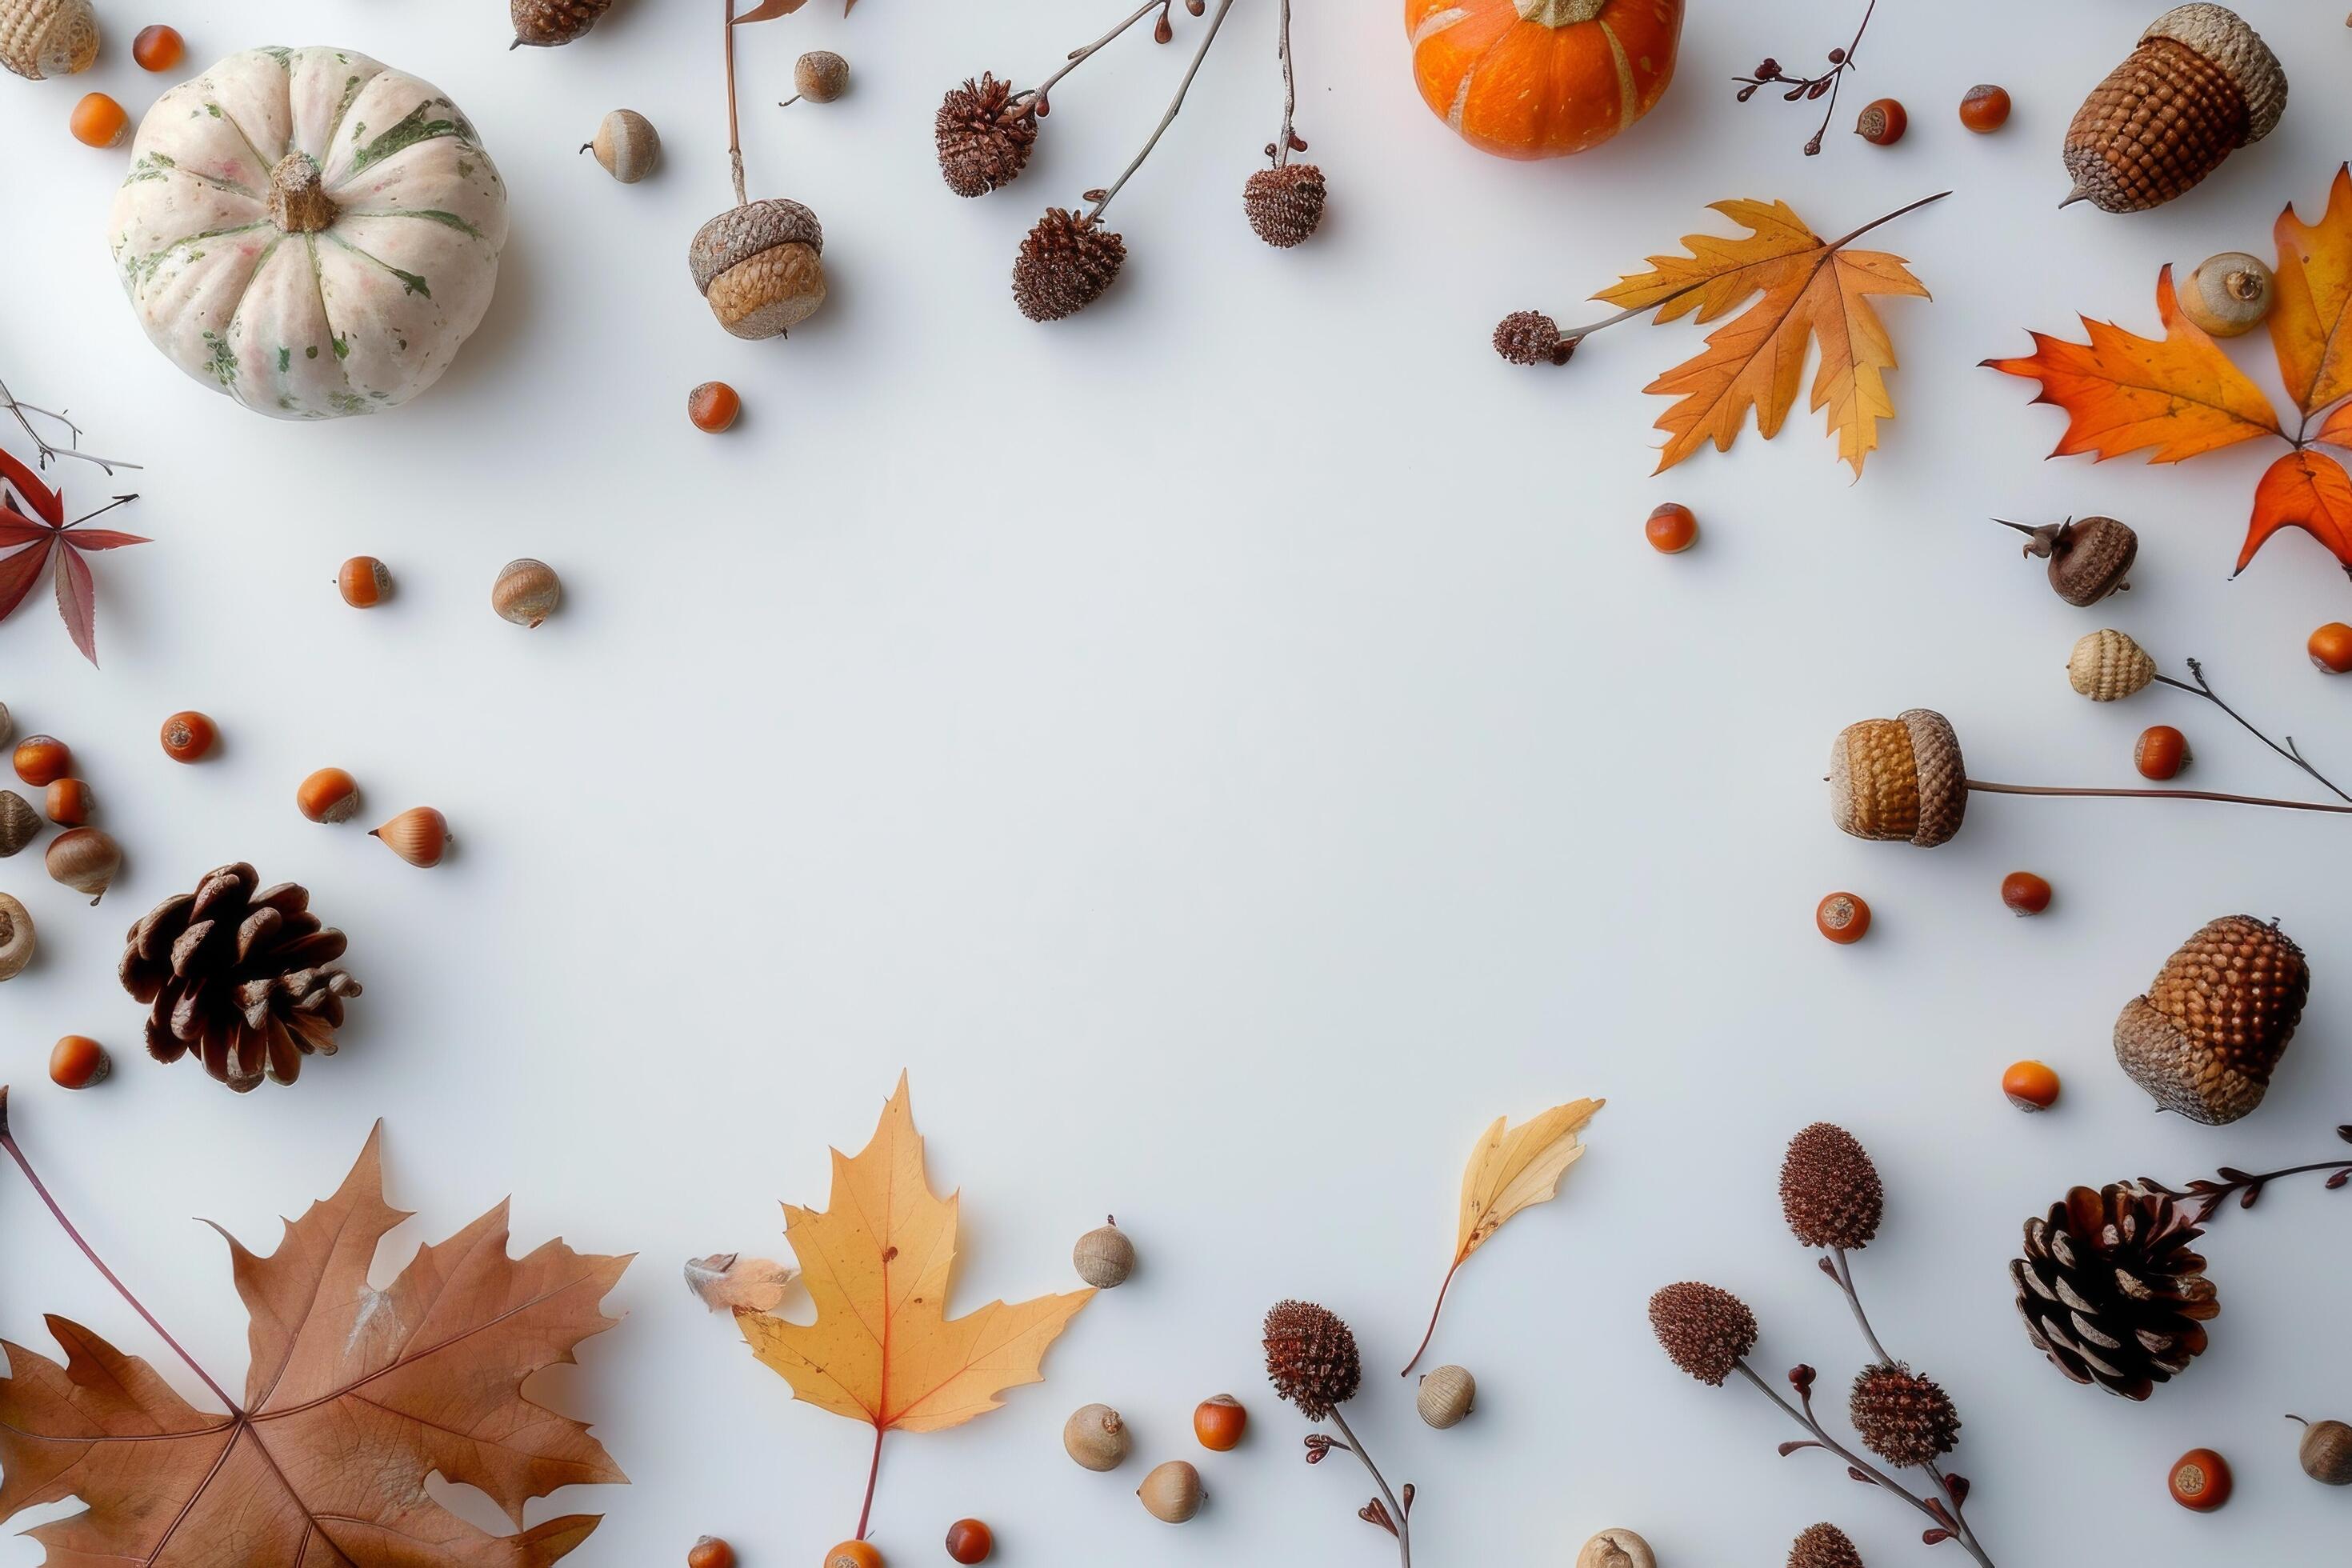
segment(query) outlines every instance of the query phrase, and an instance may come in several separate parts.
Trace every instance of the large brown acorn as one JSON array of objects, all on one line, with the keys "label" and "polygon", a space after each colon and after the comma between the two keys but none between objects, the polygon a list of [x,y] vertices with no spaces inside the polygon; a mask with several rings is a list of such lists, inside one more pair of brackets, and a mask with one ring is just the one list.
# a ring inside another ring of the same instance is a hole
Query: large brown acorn
[{"label": "large brown acorn", "polygon": [[2048,579],[2053,591],[2065,602],[2082,608],[2129,586],[2126,579],[2137,557],[2137,534],[2129,525],[2105,516],[2088,516],[2035,528],[1995,519],[2029,538],[2022,552],[2048,560]]},{"label": "large brown acorn", "polygon": [[2217,4],[2199,3],[2175,6],[2148,26],[2131,55],[2095,88],[2069,125],[2063,156],[2074,187],[2062,205],[2084,199],[2113,214],[2147,210],[2181,195],[2212,172],[2234,149],[2260,140],[2275,128],[2286,104],[2287,82],[2279,60],[2257,33],[2234,13]]},{"label": "large brown acorn", "polygon": [[2114,1047],[2119,1066],[2164,1108],[2210,1126],[2232,1122],[2257,1108],[2299,1020],[2310,987],[2304,951],[2275,926],[2241,914],[2210,921],[2172,954],[2146,992],[2126,1005],[2115,1026]]},{"label": "large brown acorn", "polygon": [[821,259],[824,235],[814,214],[803,205],[784,198],[751,201],[747,194],[736,101],[734,38],[736,26],[785,13],[764,5],[737,16],[733,0],[722,0],[726,12],[726,61],[730,170],[737,205],[701,226],[690,243],[688,259],[693,280],[721,325],[733,335],[748,339],[780,337],[823,305],[827,289]]}]

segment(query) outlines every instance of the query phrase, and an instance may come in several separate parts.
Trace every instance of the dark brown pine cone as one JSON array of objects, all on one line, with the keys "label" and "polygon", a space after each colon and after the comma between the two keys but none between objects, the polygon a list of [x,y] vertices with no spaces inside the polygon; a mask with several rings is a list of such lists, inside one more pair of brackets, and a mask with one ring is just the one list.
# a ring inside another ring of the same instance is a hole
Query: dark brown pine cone
[{"label": "dark brown pine cone", "polygon": [[1033,100],[1014,108],[1012,85],[985,73],[976,81],[970,79],[946,92],[935,116],[935,142],[939,164],[947,184],[959,195],[974,198],[1010,183],[1024,171],[1039,130]]},{"label": "dark brown pine cone", "polygon": [[1661,1289],[1652,1297],[1648,1310],[1654,1332],[1671,1360],[1685,1373],[1706,1384],[1719,1386],[1735,1369],[1736,1363],[1753,1349],[1759,1331],[1751,1310],[1734,1295],[1710,1284],[1682,1281]]},{"label": "dark brown pine cone", "polygon": [[1873,1161],[1858,1141],[1843,1129],[1826,1121],[1809,1125],[1791,1141],[1784,1160],[1779,1186],[1785,1216],[1797,1239],[1809,1247],[1861,1249],[1874,1237],[1884,1215],[1884,1189]]},{"label": "dark brown pine cone", "polygon": [[2155,1385],[2180,1373],[2208,1345],[2205,1323],[2220,1314],[2216,1289],[2204,1276],[2205,1258],[2189,1248],[2203,1232],[2168,1197],[2122,1184],[2097,1190],[2076,1186],[2047,1215],[2025,1222],[2024,1256],[2010,1265],[2019,1309],[2033,1342],[2072,1381],[2100,1385],[2133,1401],[2147,1399]]},{"label": "dark brown pine cone", "polygon": [[346,951],[346,938],[309,912],[307,890],[289,882],[261,889],[255,868],[240,862],[206,874],[194,892],[164,900],[131,929],[119,970],[124,990],[151,1007],[145,1035],[149,1053],[166,1063],[194,1050],[212,1078],[242,1093],[265,1078],[286,1085],[295,1081],[307,1053],[333,1054],[345,998],[359,995],[362,988],[335,961]]},{"label": "dark brown pine cone", "polygon": [[1804,1530],[1793,1542],[1786,1568],[1864,1568],[1862,1558],[1851,1540],[1843,1531],[1829,1523],[1818,1523]]},{"label": "dark brown pine cone", "polygon": [[1493,342],[1496,353],[1509,363],[1525,365],[1566,363],[1572,353],[1575,344],[1563,342],[1555,321],[1539,311],[1519,310],[1504,317],[1494,331]]},{"label": "dark brown pine cone", "polygon": [[1865,1368],[1856,1378],[1850,1395],[1849,1420],[1870,1450],[1897,1468],[1927,1464],[1955,1447],[1961,1425],[1948,1395],[1932,1380],[1917,1374],[1902,1363],[1882,1363]]},{"label": "dark brown pine cone", "polygon": [[609,8],[613,0],[510,0],[510,17],[515,36],[514,46],[551,47],[567,44],[585,35]]},{"label": "dark brown pine cone", "polygon": [[1280,1397],[1296,1405],[1310,1421],[1319,1421],[1354,1395],[1360,1386],[1361,1369],[1357,1340],[1346,1323],[1324,1307],[1295,1300],[1283,1300],[1268,1311],[1264,1325],[1264,1344],[1268,1375]]},{"label": "dark brown pine cone", "polygon": [[1064,319],[1087,308],[1108,289],[1118,274],[1125,254],[1122,237],[1073,211],[1050,207],[1021,244],[1013,272],[1013,291],[1018,307],[1030,320],[1042,322]]},{"label": "dark brown pine cone", "polygon": [[1244,188],[1244,210],[1254,232],[1269,246],[1287,248],[1300,244],[1316,233],[1325,208],[1327,186],[1319,167],[1311,163],[1297,163],[1256,171],[1249,176]]}]

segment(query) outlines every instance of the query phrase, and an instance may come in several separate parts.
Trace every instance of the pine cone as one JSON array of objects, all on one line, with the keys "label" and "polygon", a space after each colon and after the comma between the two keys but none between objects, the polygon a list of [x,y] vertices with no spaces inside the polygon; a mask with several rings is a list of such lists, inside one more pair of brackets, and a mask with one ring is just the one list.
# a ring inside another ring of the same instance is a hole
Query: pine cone
[{"label": "pine cone", "polygon": [[1121,237],[1073,211],[1050,207],[1021,244],[1013,272],[1013,292],[1019,309],[1032,321],[1043,322],[1066,318],[1088,307],[1117,278],[1126,254]]},{"label": "pine cone", "polygon": [[1792,1545],[1786,1568],[1864,1568],[1861,1556],[1848,1536],[1835,1526],[1828,1523],[1816,1523],[1802,1531]]},{"label": "pine cone", "polygon": [[1033,150],[1038,129],[1034,100],[1015,110],[1011,84],[986,73],[946,92],[935,117],[935,142],[940,171],[949,187],[961,196],[976,197],[1010,183],[1021,174]]},{"label": "pine cone", "polygon": [[1311,163],[1297,163],[1256,171],[1248,177],[1244,190],[1244,209],[1250,225],[1258,237],[1270,246],[1286,248],[1298,245],[1315,234],[1323,215],[1328,189],[1319,167]]},{"label": "pine cone", "polygon": [[1360,1358],[1353,1331],[1335,1314],[1318,1305],[1286,1300],[1271,1308],[1265,1320],[1263,1342],[1269,1377],[1280,1397],[1295,1404],[1310,1421],[1320,1421],[1356,1394],[1360,1384]]},{"label": "pine cone", "polygon": [[613,0],[510,0],[510,16],[515,35],[513,47],[551,47],[567,44],[587,34],[609,8]]},{"label": "pine cone", "polygon": [[362,987],[334,961],[345,952],[346,938],[308,911],[308,891],[289,882],[260,889],[255,868],[240,862],[206,874],[194,892],[164,900],[130,930],[119,973],[124,990],[151,1007],[145,1033],[148,1050],[158,1061],[172,1062],[194,1048],[211,1077],[241,1093],[257,1086],[264,1076],[282,1084],[296,1081],[304,1054],[335,1052],[343,999],[360,994]]},{"label": "pine cone", "polygon": [[1797,1238],[1806,1247],[1861,1249],[1874,1237],[1884,1215],[1884,1190],[1878,1173],[1864,1147],[1845,1130],[1825,1121],[1805,1128],[1790,1142],[1781,1171],[1780,1191],[1785,1217]]},{"label": "pine cone", "polygon": [[2113,1184],[2098,1191],[2077,1186],[2044,1217],[2029,1218],[2024,1228],[2024,1256],[2011,1264],[2018,1307],[2033,1342],[2063,1373],[2078,1384],[2096,1383],[2130,1400],[2147,1400],[2155,1385],[2184,1371],[2208,1345],[2203,1323],[2219,1315],[2217,1292],[2203,1272],[2206,1261],[2189,1247],[2203,1233],[2168,1196]]},{"label": "pine cone", "polygon": [[1526,365],[1567,363],[1576,344],[1563,342],[1555,321],[1537,310],[1518,310],[1505,316],[1494,330],[1493,342],[1496,352],[1508,363]]},{"label": "pine cone", "polygon": [[1849,1420],[1868,1448],[1892,1465],[1905,1468],[1927,1464],[1954,1449],[1961,1424],[1948,1394],[1932,1380],[1917,1374],[1903,1363],[1881,1363],[1865,1368],[1856,1378],[1850,1394]]},{"label": "pine cone", "polygon": [[1661,1289],[1650,1299],[1649,1314],[1655,1335],[1672,1361],[1685,1373],[1706,1384],[1719,1386],[1735,1369],[1736,1363],[1753,1349],[1759,1331],[1751,1310],[1735,1296],[1711,1284],[1682,1281]]},{"label": "pine cone", "polygon": [[2300,1018],[2310,984],[2303,950],[2273,926],[2240,914],[2218,919],[2202,928],[2169,957],[2146,994],[2126,1004],[2115,1026],[2114,1046],[2118,1063],[2159,1105],[2203,1124],[2231,1122],[2257,1108]]}]

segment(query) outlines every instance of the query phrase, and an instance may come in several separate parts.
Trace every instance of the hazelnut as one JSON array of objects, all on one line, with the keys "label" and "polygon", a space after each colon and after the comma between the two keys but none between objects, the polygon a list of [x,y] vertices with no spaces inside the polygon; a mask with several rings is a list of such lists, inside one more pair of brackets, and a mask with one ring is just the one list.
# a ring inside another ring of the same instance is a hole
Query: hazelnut
[{"label": "hazelnut", "polygon": [[1103,1404],[1089,1404],[1074,1412],[1066,1423],[1063,1436],[1064,1447],[1073,1459],[1086,1468],[1100,1472],[1116,1469],[1130,1452],[1131,1438],[1118,1412]]}]

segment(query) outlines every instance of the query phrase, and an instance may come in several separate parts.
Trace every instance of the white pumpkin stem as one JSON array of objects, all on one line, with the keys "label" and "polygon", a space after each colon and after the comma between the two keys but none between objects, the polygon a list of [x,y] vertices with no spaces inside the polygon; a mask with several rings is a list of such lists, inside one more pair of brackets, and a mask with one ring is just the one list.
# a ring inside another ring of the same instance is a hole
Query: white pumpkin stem
[{"label": "white pumpkin stem", "polygon": [[1546,26],[1556,27],[1593,21],[1607,4],[1607,0],[1515,0],[1522,20]]},{"label": "white pumpkin stem", "polygon": [[316,161],[298,151],[281,159],[271,171],[268,202],[269,216],[274,224],[285,233],[314,233],[329,228],[337,216],[337,206],[322,188],[320,172]]}]

